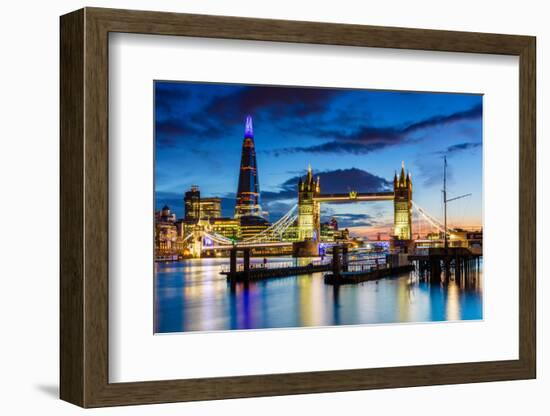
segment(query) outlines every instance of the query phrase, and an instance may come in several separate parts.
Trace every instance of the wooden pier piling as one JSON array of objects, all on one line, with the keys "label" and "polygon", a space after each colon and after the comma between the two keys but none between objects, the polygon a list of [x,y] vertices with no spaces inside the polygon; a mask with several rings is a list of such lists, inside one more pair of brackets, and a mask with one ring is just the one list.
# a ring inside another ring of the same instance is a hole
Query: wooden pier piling
[{"label": "wooden pier piling", "polygon": [[469,249],[462,247],[449,247],[447,248],[429,248],[427,254],[414,254],[409,256],[410,262],[418,262],[419,266],[419,271],[424,275],[428,274],[429,279],[431,283],[435,284],[443,282],[447,283],[452,279],[458,282],[464,281],[466,285],[470,284],[472,273],[476,273],[479,269],[479,260],[482,254],[472,253]]}]

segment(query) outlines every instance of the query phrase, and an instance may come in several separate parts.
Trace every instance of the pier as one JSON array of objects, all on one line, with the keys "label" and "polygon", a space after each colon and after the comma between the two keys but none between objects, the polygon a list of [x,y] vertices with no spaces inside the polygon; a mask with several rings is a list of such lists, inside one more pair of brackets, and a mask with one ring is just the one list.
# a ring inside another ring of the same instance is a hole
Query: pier
[{"label": "pier", "polygon": [[324,282],[331,285],[356,284],[363,282],[375,280],[387,277],[400,275],[414,270],[414,265],[409,262],[406,256],[395,254],[390,254],[386,256],[386,261],[382,266],[377,263],[375,267],[354,267],[354,263],[349,261],[348,246],[333,246],[332,273],[325,274],[324,278]]},{"label": "pier", "polygon": [[431,247],[423,250],[419,250],[415,253],[408,256],[408,260],[416,264],[420,275],[428,275],[431,283],[435,284],[443,282],[448,283],[452,277],[456,281],[464,279],[467,283],[471,283],[472,277],[476,275],[479,268],[479,263],[482,256],[482,252],[481,248],[477,250],[472,248],[457,246],[452,247],[449,241],[449,232],[447,224],[447,204],[472,195],[470,193],[450,198],[447,195],[447,159],[444,155],[443,184],[443,194],[444,216],[443,230],[444,242],[443,247]]},{"label": "pier", "polygon": [[[256,281],[271,278],[284,277],[328,271],[332,269],[332,262],[312,262],[306,265],[294,265],[290,262],[286,262],[272,265],[268,264],[259,264],[253,265],[250,260],[251,248],[239,248],[235,247],[230,252],[230,265],[229,270],[220,272],[226,276],[228,282],[234,283],[239,282],[243,282]],[[238,251],[242,251],[243,255],[243,265],[237,265],[237,257]]]},{"label": "pier", "polygon": [[458,280],[462,278],[471,276],[473,272],[478,271],[481,254],[467,248],[459,247],[448,247],[446,248],[429,248],[423,251],[408,256],[409,262],[416,263],[420,274],[427,275],[432,283],[440,283],[442,280],[447,281],[452,277]]},{"label": "pier", "polygon": [[263,280],[263,279],[293,276],[305,274],[309,274],[328,271],[332,267],[330,263],[326,264],[314,264],[313,263],[303,266],[292,266],[279,268],[261,267],[251,267],[248,269],[239,270],[233,273],[223,271],[220,273],[224,274],[229,282],[245,282]]},{"label": "pier", "polygon": [[[349,250],[347,245],[333,246],[333,253],[331,261],[312,262],[308,264],[297,265],[292,262],[286,262],[271,264],[252,264],[250,255],[251,249],[234,247],[231,251],[229,270],[222,270],[221,274],[226,276],[228,282],[234,283],[256,281],[273,278],[284,277],[323,272],[332,272],[326,274],[324,278],[325,283],[333,285],[346,284],[356,284],[366,281],[379,279],[391,276],[395,276],[412,271],[415,266],[408,261],[407,255],[391,254],[385,256],[381,265],[378,258],[374,260],[375,264],[365,264],[363,260],[353,261],[349,260]],[[238,251],[243,253],[243,264],[237,264]]]},{"label": "pier", "polygon": [[386,267],[364,271],[352,272],[341,272],[340,274],[328,273],[324,275],[324,282],[331,285],[354,284],[381,279],[382,278],[401,275],[401,274],[410,272],[414,270],[414,265],[406,265],[393,267],[389,265]]}]

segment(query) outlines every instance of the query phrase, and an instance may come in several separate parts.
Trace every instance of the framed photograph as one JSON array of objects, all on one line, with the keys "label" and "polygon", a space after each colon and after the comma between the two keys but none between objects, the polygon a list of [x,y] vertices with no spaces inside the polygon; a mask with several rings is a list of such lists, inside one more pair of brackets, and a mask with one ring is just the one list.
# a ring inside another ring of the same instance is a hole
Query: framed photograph
[{"label": "framed photograph", "polygon": [[61,16],[61,352],[61,399],[85,407],[93,407],[524,379],[536,377],[535,37],[91,8]]}]

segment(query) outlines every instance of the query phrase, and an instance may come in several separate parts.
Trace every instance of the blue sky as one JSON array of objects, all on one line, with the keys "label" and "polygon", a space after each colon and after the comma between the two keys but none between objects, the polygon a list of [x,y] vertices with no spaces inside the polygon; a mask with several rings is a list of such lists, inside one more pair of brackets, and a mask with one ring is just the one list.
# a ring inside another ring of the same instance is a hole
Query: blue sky
[{"label": "blue sky", "polygon": [[[263,86],[155,81],[155,192],[157,209],[167,203],[178,216],[183,214],[182,196],[191,185],[199,185],[202,195],[222,197],[223,215],[231,216],[233,212],[245,118],[249,113],[253,118],[262,207],[270,213],[269,219],[274,222],[296,202],[295,185],[310,163],[315,175],[320,175],[322,192],[373,191],[387,189],[403,160],[413,179],[413,200],[437,218],[441,218],[442,206],[441,199],[443,155],[447,155],[449,166],[449,196],[472,193],[471,197],[456,203],[450,213],[455,225],[472,226],[481,225],[482,205],[482,95],[462,94]],[[323,221],[334,215],[341,224],[362,235],[387,230],[393,219],[391,202],[346,204],[325,204],[322,208]]]}]

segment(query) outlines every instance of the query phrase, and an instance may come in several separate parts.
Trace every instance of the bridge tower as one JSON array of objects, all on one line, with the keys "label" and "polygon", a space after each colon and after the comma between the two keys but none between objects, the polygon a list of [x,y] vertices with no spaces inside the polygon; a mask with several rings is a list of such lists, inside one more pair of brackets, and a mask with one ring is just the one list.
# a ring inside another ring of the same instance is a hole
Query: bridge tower
[{"label": "bridge tower", "polygon": [[190,246],[191,248],[191,253],[193,258],[200,258],[201,256],[203,243],[202,245],[202,229],[203,228],[198,225],[197,225],[193,228],[192,233],[192,242]]},{"label": "bridge tower", "polygon": [[405,167],[403,161],[399,177],[395,173],[394,178],[394,234],[398,240],[412,240],[412,181],[410,173],[405,174]]},{"label": "bridge tower", "polygon": [[316,181],[313,177],[311,166],[309,166],[305,180],[300,179],[298,185],[298,225],[299,241],[318,241],[320,236],[320,206],[319,202],[315,201],[313,197],[320,193],[320,179],[318,176]]}]

